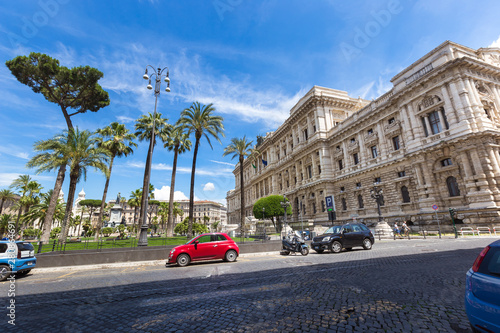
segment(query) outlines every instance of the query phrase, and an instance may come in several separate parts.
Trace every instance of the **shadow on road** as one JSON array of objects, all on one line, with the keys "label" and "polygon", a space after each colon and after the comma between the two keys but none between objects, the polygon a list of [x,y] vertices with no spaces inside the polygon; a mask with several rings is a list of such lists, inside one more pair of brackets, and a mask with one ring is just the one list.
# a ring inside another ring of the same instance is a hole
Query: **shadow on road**
[{"label": "shadow on road", "polygon": [[[265,270],[259,272],[217,275],[206,278],[179,279],[88,289],[16,297],[17,329],[37,327],[65,332],[86,332],[91,330],[102,331],[106,330],[130,332],[139,331],[226,331],[259,332],[275,330],[282,331],[304,331],[322,328],[334,330],[349,329],[367,331],[409,332],[446,330],[460,332],[470,332],[463,305],[465,274],[482,248],[469,249],[398,256]],[[0,304],[4,307],[10,299],[3,297]],[[171,268],[164,268],[169,272],[190,268]]]}]

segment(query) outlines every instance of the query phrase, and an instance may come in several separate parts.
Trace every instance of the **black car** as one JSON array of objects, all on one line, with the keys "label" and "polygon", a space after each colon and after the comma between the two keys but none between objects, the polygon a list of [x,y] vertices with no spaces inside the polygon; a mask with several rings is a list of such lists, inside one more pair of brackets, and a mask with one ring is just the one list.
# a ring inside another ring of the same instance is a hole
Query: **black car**
[{"label": "black car", "polygon": [[353,247],[360,246],[366,250],[370,250],[375,241],[373,234],[364,224],[344,224],[346,225],[333,226],[327,229],[325,233],[314,238],[311,244],[311,248],[315,250],[317,253],[321,253],[328,249],[329,250],[334,253],[338,253],[342,251],[342,249],[351,250]]}]

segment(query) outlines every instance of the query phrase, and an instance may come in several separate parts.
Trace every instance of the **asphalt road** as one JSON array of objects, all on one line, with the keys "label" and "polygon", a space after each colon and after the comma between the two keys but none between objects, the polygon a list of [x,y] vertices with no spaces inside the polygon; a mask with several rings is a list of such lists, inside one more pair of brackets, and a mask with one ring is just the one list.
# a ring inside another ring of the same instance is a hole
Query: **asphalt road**
[{"label": "asphalt road", "polygon": [[[5,282],[0,284],[0,305],[5,313],[1,316],[0,327],[27,332],[279,332],[470,332],[463,305],[465,274],[482,248],[492,242],[494,238],[471,238],[464,239],[390,240],[376,243],[371,251],[359,249],[338,254],[317,254],[313,251],[307,256],[281,256],[277,253],[243,256],[234,263],[219,262],[196,263],[184,268],[165,267],[163,263],[105,268],[59,270],[55,271],[41,270],[15,280],[15,285]],[[8,323],[8,305],[15,301],[15,327]],[[14,286],[15,297],[7,296]]]}]

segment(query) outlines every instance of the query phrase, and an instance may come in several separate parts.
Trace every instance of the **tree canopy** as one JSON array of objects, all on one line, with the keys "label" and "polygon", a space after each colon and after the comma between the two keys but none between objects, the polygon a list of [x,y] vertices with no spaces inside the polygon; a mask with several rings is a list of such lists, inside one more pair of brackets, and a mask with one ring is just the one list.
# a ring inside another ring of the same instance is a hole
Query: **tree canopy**
[{"label": "tree canopy", "polygon": [[[97,82],[103,77],[103,73],[96,69],[89,66],[82,66],[70,68],[60,65],[59,60],[53,58],[45,54],[32,52],[29,56],[19,56],[6,62],[6,65],[18,81],[30,87],[36,93],[41,93],[48,101],[59,105],[64,115],[68,128],[73,128],[70,117],[76,114],[88,112],[86,111],[96,112],[110,103],[108,93]],[[70,113],[69,109],[73,109],[74,113]]]},{"label": "tree canopy", "polygon": [[[271,218],[275,217],[279,219],[284,216],[284,209],[281,205],[281,202],[283,202],[284,198],[282,195],[269,195],[271,196],[263,197],[256,201],[253,207],[253,214],[256,218],[260,219],[265,218]],[[277,232],[281,232],[281,225],[279,222],[275,227]],[[287,214],[290,215],[292,214],[292,209],[290,204],[287,208]],[[263,213],[263,207],[266,210]],[[274,218],[273,223],[274,225]]]}]

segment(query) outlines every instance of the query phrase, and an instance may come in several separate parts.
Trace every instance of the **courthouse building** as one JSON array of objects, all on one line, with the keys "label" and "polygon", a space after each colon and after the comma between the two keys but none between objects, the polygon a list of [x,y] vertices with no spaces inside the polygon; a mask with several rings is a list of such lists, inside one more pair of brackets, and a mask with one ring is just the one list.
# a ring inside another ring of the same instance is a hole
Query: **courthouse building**
[{"label": "courthouse building", "polygon": [[[446,41],[392,78],[392,89],[375,100],[369,101],[349,96],[347,92],[315,86],[291,109],[289,118],[274,132],[268,133],[258,149],[262,154],[256,169],[248,158],[244,163],[245,215],[251,218],[253,204],[260,198],[273,194],[286,195],[292,204],[293,222],[300,218],[310,222],[323,223],[329,219],[325,205],[325,196],[333,196],[338,220],[343,221],[355,219],[370,224],[378,220],[377,205],[370,192],[375,186],[383,191],[381,210],[384,219],[390,223],[407,219],[420,223],[432,223],[435,217],[433,208],[436,204],[439,219],[450,222],[449,208],[457,209],[459,222],[478,224],[500,224],[499,208],[500,204],[500,48],[482,48],[475,50],[452,42]],[[228,192],[228,223],[239,223],[240,207],[239,165],[234,169],[235,189]]]}]

